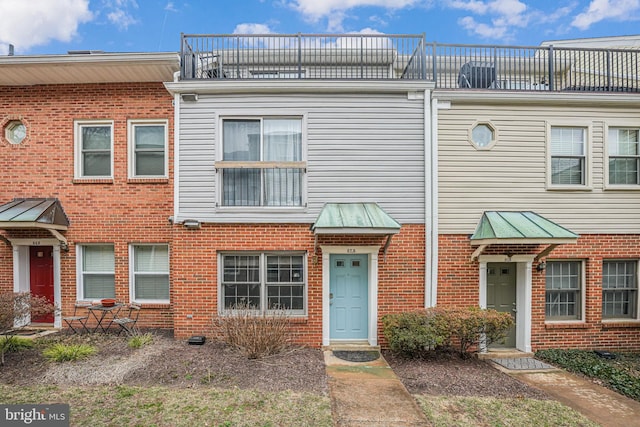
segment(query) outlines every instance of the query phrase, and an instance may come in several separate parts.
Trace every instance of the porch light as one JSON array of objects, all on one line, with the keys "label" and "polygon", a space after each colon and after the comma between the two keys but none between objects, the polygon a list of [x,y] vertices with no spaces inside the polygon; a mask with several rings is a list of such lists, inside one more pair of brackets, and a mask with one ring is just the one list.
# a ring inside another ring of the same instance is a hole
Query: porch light
[{"label": "porch light", "polygon": [[185,228],[193,230],[202,228],[201,227],[201,225],[200,221],[193,219],[187,219],[183,221],[183,224]]},{"label": "porch light", "polygon": [[544,262],[540,262],[536,267],[536,270],[539,272],[541,272],[545,270],[546,266],[546,262],[542,261]]}]

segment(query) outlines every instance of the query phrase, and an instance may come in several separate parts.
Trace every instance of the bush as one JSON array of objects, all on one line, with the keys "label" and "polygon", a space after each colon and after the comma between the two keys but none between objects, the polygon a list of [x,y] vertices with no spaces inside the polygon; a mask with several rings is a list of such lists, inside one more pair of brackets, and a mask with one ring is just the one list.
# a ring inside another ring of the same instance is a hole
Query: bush
[{"label": "bush", "polygon": [[421,355],[426,352],[454,346],[461,355],[465,356],[473,346],[478,347],[483,338],[486,345],[504,338],[509,329],[513,324],[513,319],[509,313],[501,313],[491,309],[481,309],[477,307],[460,308],[450,307],[435,307],[429,309],[386,315],[382,317],[383,327],[383,332],[388,341],[391,350],[404,355],[413,357]]},{"label": "bush", "polygon": [[17,352],[26,349],[32,348],[35,345],[31,339],[23,338],[15,336],[2,336],[0,339],[0,352],[4,353]]},{"label": "bush", "polygon": [[58,343],[49,347],[43,351],[43,355],[49,360],[59,362],[70,361],[74,361],[88,357],[96,353],[97,349],[94,346],[86,344],[64,344]]},{"label": "bush", "polygon": [[600,357],[592,351],[584,350],[570,350],[550,349],[537,351],[535,356],[540,359],[559,366],[569,371],[582,374],[592,378],[600,379],[604,382],[606,386],[616,391],[633,399],[640,401],[640,378],[634,376],[630,369],[625,367],[622,363],[618,364],[617,360],[607,360]]},{"label": "bush", "polygon": [[153,342],[153,335],[150,333],[135,335],[129,338],[128,342],[128,346],[131,348],[138,349]]},{"label": "bush", "polygon": [[[0,333],[10,337],[14,336],[15,332],[27,325],[30,318],[38,317],[50,314],[57,311],[56,307],[52,304],[44,297],[39,297],[33,296],[28,292],[22,292],[18,293],[10,292],[0,292]],[[4,364],[5,359],[4,357],[9,348],[7,345],[0,345],[0,366]]]},{"label": "bush", "polygon": [[419,356],[429,351],[448,345],[450,336],[447,330],[443,329],[434,312],[429,310],[420,310],[418,311],[406,312],[394,314],[389,314],[382,317],[383,332],[389,344],[390,349],[394,352],[409,357],[414,357]]},{"label": "bush", "polygon": [[266,314],[257,314],[255,309],[247,305],[235,307],[228,315],[218,318],[217,322],[221,329],[224,341],[240,350],[250,359],[256,359],[281,352],[290,345],[287,314],[282,308]]}]

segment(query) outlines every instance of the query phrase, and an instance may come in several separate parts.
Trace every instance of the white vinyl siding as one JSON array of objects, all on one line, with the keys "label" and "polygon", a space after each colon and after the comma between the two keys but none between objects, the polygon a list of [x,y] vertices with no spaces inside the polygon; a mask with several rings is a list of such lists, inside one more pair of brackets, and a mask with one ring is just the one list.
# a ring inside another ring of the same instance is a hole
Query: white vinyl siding
[{"label": "white vinyl siding", "polygon": [[167,152],[168,147],[167,130],[167,121],[140,121],[137,120],[128,122],[129,144],[129,178],[167,178],[168,161]]},{"label": "white vinyl siding", "polygon": [[[197,103],[180,103],[180,126],[178,208],[179,216],[176,220],[192,218],[205,222],[285,223],[313,223],[326,202],[376,202],[389,214],[401,223],[425,223],[424,156],[424,99],[408,100],[406,94],[305,94],[200,95]],[[216,151],[221,132],[220,125],[224,117],[272,117],[275,116],[302,117],[302,129],[305,134],[307,170],[306,177],[306,203],[300,210],[286,207],[263,207],[235,209],[218,205],[217,193],[219,185],[215,163],[221,157]]]},{"label": "white vinyl siding", "polygon": [[[515,211],[533,211],[579,234],[602,233],[621,234],[640,234],[640,198],[637,191],[606,188],[605,143],[607,126],[625,127],[621,123],[640,123],[640,110],[633,108],[599,106],[563,106],[556,103],[531,103],[498,105],[470,104],[452,102],[451,108],[438,110],[438,143],[439,233],[468,235],[473,233],[484,211],[494,210]],[[590,146],[587,164],[591,181],[590,190],[579,186],[551,190],[547,182],[547,165],[550,156],[547,137],[549,125],[588,127]],[[498,138],[491,150],[477,151],[468,141],[468,132],[477,121],[491,122],[498,131]],[[545,98],[553,98],[553,94],[545,94]]]},{"label": "white vinyl siding", "polygon": [[113,122],[109,121],[76,121],[75,124],[75,174],[76,178],[88,178],[95,179],[112,178],[113,174]]},{"label": "white vinyl siding", "polygon": [[80,245],[77,254],[78,277],[77,296],[77,300],[92,300],[106,298],[115,298],[115,267],[114,246],[109,244],[102,245]]},{"label": "white vinyl siding", "polygon": [[131,245],[130,253],[131,265],[130,271],[131,277],[131,299],[136,302],[167,303],[170,301],[169,266],[169,253],[167,245],[158,245],[143,244],[139,245]]},{"label": "white vinyl siding", "polygon": [[638,261],[617,261],[603,261],[602,298],[602,319],[637,319],[638,287]]}]

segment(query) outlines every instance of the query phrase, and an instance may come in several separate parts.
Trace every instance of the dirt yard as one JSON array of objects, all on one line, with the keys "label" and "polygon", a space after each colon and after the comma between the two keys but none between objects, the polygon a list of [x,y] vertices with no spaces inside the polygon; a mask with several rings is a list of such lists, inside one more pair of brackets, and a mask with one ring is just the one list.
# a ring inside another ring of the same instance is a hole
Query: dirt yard
[{"label": "dirt yard", "polygon": [[[220,342],[209,341],[202,345],[188,345],[186,341],[155,335],[153,343],[140,349],[132,349],[127,346],[127,338],[101,334],[71,335],[58,334],[39,339],[35,348],[7,355],[6,365],[0,368],[0,383],[22,385],[52,384],[61,385],[89,385],[122,384],[137,386],[151,386],[158,385],[181,388],[209,387],[251,389],[275,392],[289,390],[327,395],[327,381],[322,350],[306,348],[293,348],[282,354],[259,360],[249,360],[236,350]],[[455,355],[441,355],[432,359],[410,360],[396,357],[388,352],[383,355],[411,393],[448,396],[475,396],[548,398],[544,393],[517,381],[493,368],[486,362],[471,358],[462,360]],[[47,361],[42,355],[42,350],[53,342],[84,343],[95,345],[99,354],[78,362],[54,363]]]}]

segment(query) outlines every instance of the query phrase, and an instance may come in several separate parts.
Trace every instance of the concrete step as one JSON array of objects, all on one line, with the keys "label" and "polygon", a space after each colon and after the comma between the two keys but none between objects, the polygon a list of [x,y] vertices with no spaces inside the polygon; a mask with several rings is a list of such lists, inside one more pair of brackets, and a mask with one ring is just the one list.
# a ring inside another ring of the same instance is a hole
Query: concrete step
[{"label": "concrete step", "polygon": [[530,352],[524,352],[514,349],[491,349],[484,353],[478,353],[477,356],[480,359],[496,359],[519,358],[530,358],[534,356],[534,354]]}]

